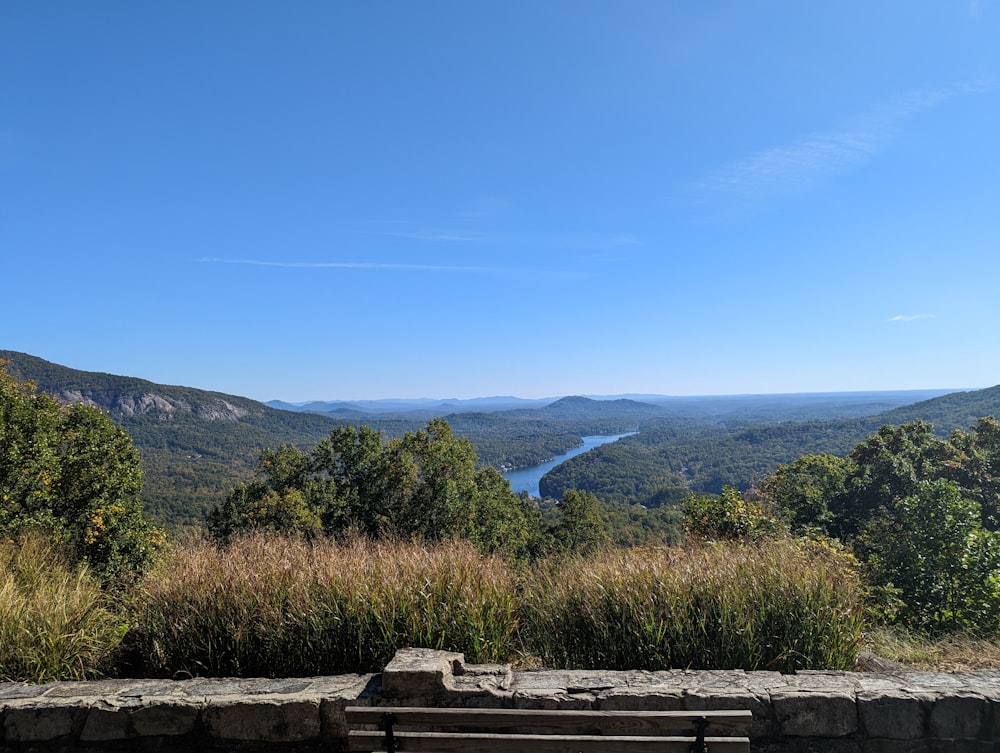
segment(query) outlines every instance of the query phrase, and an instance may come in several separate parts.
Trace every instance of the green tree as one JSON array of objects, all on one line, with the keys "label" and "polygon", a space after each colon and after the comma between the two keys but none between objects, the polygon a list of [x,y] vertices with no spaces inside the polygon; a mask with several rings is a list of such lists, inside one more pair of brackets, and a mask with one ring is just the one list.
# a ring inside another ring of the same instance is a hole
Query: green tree
[{"label": "green tree", "polygon": [[952,433],[950,443],[955,453],[944,466],[943,475],[957,483],[965,496],[978,502],[981,507],[981,522],[984,527],[992,531],[1000,530],[1000,424],[995,417],[983,417],[969,431],[957,430]]},{"label": "green tree", "polygon": [[589,554],[608,545],[609,537],[601,516],[600,504],[596,496],[591,493],[574,490],[566,490],[559,506],[561,521],[550,530],[558,552],[584,555]]},{"label": "green tree", "polygon": [[465,538],[481,549],[524,556],[538,527],[531,505],[513,494],[509,485],[494,469],[478,469],[476,452],[468,439],[456,437],[445,419],[433,419],[423,429],[386,442],[380,433],[366,426],[337,428],[308,454],[290,447],[262,453],[255,480],[235,488],[225,501],[209,514],[209,533],[220,542],[253,530],[294,532],[309,536],[321,532],[334,535],[352,531],[374,538],[392,537],[421,540]]},{"label": "green tree", "polygon": [[133,575],[148,566],[164,542],[163,534],[144,519],[139,495],[142,477],[140,458],[127,433],[112,423],[109,417],[98,409],[80,404],[65,408],[46,394],[35,394],[34,384],[20,384],[4,371],[0,371],[0,536],[17,537],[24,530],[37,529],[66,548],[77,561],[85,561],[107,581]]},{"label": "green tree", "polygon": [[1000,425],[993,418],[984,418],[968,431],[955,431],[949,441],[934,435],[930,424],[918,420],[898,426],[884,426],[857,446],[844,460],[825,456],[807,456],[779,469],[761,483],[761,490],[787,512],[798,529],[817,528],[844,540],[867,563],[875,586],[897,589],[903,603],[896,619],[929,632],[956,629],[990,632],[1000,628],[1000,534],[996,533],[1000,486]]},{"label": "green tree", "polygon": [[918,420],[898,426],[885,425],[854,448],[848,457],[853,465],[846,479],[844,493],[839,502],[831,532],[842,538],[850,538],[857,534],[870,518],[892,508],[897,501],[918,493],[922,483],[939,478],[944,467],[954,454],[949,443],[935,436],[931,424]]},{"label": "green tree", "polygon": [[858,538],[858,549],[865,555],[876,584],[899,588],[903,602],[898,618],[911,626],[934,632],[956,629],[994,634],[1000,626],[1000,534],[984,529],[980,522],[980,505],[973,500],[963,499],[957,484],[941,479],[920,484],[915,493],[899,501],[891,511],[880,514],[868,521]]},{"label": "green tree", "polygon": [[843,498],[846,480],[852,465],[850,461],[831,455],[822,454],[804,456],[787,465],[779,466],[776,471],[760,483],[758,490],[764,498],[772,502],[789,524],[793,531],[800,532],[812,530],[827,534],[835,523],[835,511]]},{"label": "green tree", "polygon": [[773,534],[779,527],[777,522],[766,513],[761,503],[757,501],[745,499],[738,489],[726,485],[719,497],[704,495],[690,495],[683,504],[685,528],[689,535],[704,539],[713,540],[755,538]]}]

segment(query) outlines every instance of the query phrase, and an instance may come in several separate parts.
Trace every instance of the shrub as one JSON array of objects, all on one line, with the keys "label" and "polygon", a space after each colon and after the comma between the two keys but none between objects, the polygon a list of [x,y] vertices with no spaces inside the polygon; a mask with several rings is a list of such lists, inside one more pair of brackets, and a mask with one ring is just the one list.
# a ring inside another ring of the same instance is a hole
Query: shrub
[{"label": "shrub", "polygon": [[20,384],[4,371],[5,362],[0,361],[0,536],[15,537],[23,530],[41,530],[52,540],[61,543],[72,560],[86,562],[92,571],[109,583],[122,583],[147,568],[165,541],[163,534],[143,519],[140,491],[142,474],[139,455],[126,431],[114,425],[108,415],[93,407],[80,404],[65,408],[47,394],[36,395],[33,383]]},{"label": "shrub", "polygon": [[720,496],[716,497],[705,495],[689,495],[682,504],[687,534],[697,539],[716,540],[733,540],[765,537],[775,535],[780,528],[779,523],[766,513],[762,505],[757,501],[745,499],[736,487],[725,486]]},{"label": "shrub", "polygon": [[119,618],[107,607],[105,594],[84,565],[73,566],[40,534],[25,531],[18,541],[0,541],[0,681],[46,682],[60,680],[78,680],[99,677],[110,668],[110,659],[122,635]]}]

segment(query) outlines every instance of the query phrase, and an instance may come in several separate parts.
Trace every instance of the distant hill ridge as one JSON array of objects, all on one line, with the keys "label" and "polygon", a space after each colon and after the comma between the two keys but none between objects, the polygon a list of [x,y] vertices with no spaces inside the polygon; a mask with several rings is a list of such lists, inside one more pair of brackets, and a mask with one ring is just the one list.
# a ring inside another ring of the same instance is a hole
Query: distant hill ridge
[{"label": "distant hill ridge", "polygon": [[82,371],[54,364],[37,357],[12,351],[0,350],[0,360],[10,361],[9,373],[23,381],[31,380],[37,384],[39,390],[49,394],[64,404],[82,403],[99,407],[109,412],[114,417],[128,418],[153,415],[166,419],[178,413],[189,413],[206,420],[238,421],[252,414],[262,415],[268,408],[252,399],[186,387],[161,385],[140,378],[111,375],[107,373]]},{"label": "distant hill ridge", "polygon": [[[29,380],[64,403],[82,402],[103,408],[130,433],[142,457],[145,474],[143,496],[148,510],[162,523],[172,526],[200,525],[207,510],[224,498],[235,484],[248,480],[261,450],[288,444],[311,448],[338,426],[367,423],[391,437],[421,428],[430,417],[445,415],[457,434],[470,438],[484,462],[500,468],[515,468],[542,462],[582,444],[581,436],[641,431],[638,435],[573,459],[582,466],[600,457],[599,474],[639,489],[644,475],[651,479],[668,474],[682,474],[690,487],[708,490],[751,474],[794,451],[832,451],[870,426],[925,418],[944,431],[969,425],[981,415],[1000,415],[1000,387],[950,394],[917,403],[913,401],[939,391],[669,398],[641,395],[605,399],[577,396],[530,401],[507,397],[466,400],[312,402],[312,407],[327,407],[327,411],[284,410],[244,397],[187,387],[162,385],[140,378],[77,370],[16,351],[0,350],[0,359],[11,362],[7,370],[19,380]],[[773,443],[776,451],[757,461],[747,454]],[[631,495],[609,495],[625,502]]]},{"label": "distant hill ridge", "polygon": [[[676,417],[666,421],[649,420],[642,433],[572,458],[548,472],[539,483],[542,496],[560,497],[568,489],[587,490],[607,501],[655,506],[661,498],[671,499],[671,484],[701,492],[719,493],[726,484],[746,488],[781,465],[811,452],[843,455],[884,424],[898,425],[920,419],[932,424],[938,435],[946,436],[956,429],[968,429],[983,417],[1000,417],[1000,385],[984,389],[952,393],[865,416],[847,416],[838,419],[783,421],[749,421],[744,418],[727,423],[703,421],[681,427]],[[675,474],[679,481],[663,480],[667,472]]]}]

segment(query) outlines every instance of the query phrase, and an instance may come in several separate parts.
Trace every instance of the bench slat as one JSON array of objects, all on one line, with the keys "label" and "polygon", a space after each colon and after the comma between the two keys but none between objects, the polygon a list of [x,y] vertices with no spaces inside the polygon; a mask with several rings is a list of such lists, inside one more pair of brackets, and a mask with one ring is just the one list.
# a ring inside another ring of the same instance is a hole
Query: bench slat
[{"label": "bench slat", "polygon": [[345,711],[348,724],[380,724],[385,713],[393,713],[397,726],[477,727],[494,729],[537,728],[567,731],[600,728],[616,732],[637,731],[671,731],[692,729],[694,720],[703,716],[707,719],[711,730],[746,730],[752,718],[750,710],[660,711],[535,710],[498,709],[383,707],[347,707]]},{"label": "bench slat", "polygon": [[[692,737],[546,735],[394,732],[398,752],[422,753],[522,753],[527,750],[537,753],[651,753],[689,753],[692,741]],[[358,753],[384,750],[385,735],[381,732],[352,730],[349,734],[349,750]],[[707,737],[706,742],[711,753],[750,753],[748,738],[731,737]]]}]

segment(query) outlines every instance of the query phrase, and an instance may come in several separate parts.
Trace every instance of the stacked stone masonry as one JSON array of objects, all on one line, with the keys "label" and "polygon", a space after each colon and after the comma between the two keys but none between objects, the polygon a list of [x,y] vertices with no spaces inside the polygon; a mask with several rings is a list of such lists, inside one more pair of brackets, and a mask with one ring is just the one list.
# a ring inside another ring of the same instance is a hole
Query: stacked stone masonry
[{"label": "stacked stone masonry", "polygon": [[345,705],[423,705],[558,709],[653,710],[751,709],[751,749],[755,751],[830,751],[834,753],[907,753],[1000,751],[1000,671],[986,671],[948,674],[904,671],[882,673],[804,672],[795,675],[736,671],[512,671],[508,665],[466,665],[461,654],[408,648],[400,652],[381,674],[291,679],[114,680],[40,685],[0,684],[0,753],[47,753],[57,751],[337,751],[346,749]]}]

